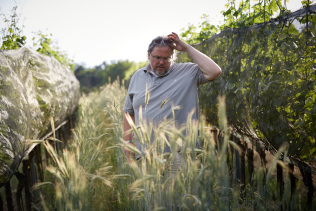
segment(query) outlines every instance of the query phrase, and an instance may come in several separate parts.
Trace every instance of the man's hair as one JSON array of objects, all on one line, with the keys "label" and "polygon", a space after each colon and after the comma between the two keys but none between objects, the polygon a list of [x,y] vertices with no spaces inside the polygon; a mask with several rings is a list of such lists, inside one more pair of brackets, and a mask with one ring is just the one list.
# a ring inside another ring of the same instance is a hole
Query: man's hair
[{"label": "man's hair", "polygon": [[[174,52],[174,50],[172,46],[172,43],[167,43],[163,41],[168,40],[168,37],[164,36],[160,36],[156,37],[155,39],[153,39],[148,48],[148,52],[149,54],[152,53],[152,52],[154,48],[154,47],[159,46],[157,47],[168,46],[171,48],[173,54]],[[157,40],[161,40],[161,42],[158,42],[157,44]]]}]

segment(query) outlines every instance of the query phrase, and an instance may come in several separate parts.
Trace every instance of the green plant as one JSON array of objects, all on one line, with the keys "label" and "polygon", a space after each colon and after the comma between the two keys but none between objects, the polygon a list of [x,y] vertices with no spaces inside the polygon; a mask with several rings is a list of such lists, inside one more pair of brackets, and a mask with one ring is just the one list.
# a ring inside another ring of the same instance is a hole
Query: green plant
[{"label": "green plant", "polygon": [[[279,161],[280,155],[284,152],[284,148],[280,150],[268,170],[267,177],[264,177],[265,173],[264,168],[259,167],[254,175],[254,185],[247,184],[245,189],[238,183],[232,183],[230,170],[227,164],[227,154],[230,148],[235,148],[239,150],[238,146],[229,139],[230,130],[226,118],[225,98],[219,98],[219,107],[218,109],[219,123],[223,138],[216,143],[209,127],[202,118],[199,124],[190,121],[190,115],[186,125],[177,129],[172,120],[167,120],[161,123],[158,127],[154,127],[151,123],[141,123],[135,126],[130,118],[129,121],[133,131],[140,141],[141,145],[146,145],[151,147],[145,147],[144,153],[129,145],[121,144],[122,146],[127,147],[135,154],[141,156],[140,160],[132,162],[129,165],[133,172],[129,172],[131,178],[125,185],[129,191],[127,204],[122,204],[130,210],[156,210],[160,209],[165,210],[179,209],[190,210],[223,210],[227,209],[237,210],[241,209],[245,210],[258,209],[262,210],[281,209],[281,207],[288,209],[297,209],[301,206],[305,206],[306,201],[300,202],[300,193],[290,194],[286,194],[280,197],[275,178],[272,175],[276,167],[276,163],[280,163],[286,171],[286,167]],[[195,143],[198,132],[199,131],[203,145],[201,149],[195,149]],[[285,189],[289,191],[290,187],[288,176],[285,179]],[[171,148],[171,153],[163,153],[166,144]],[[153,132],[155,138],[154,142],[150,146],[150,137]],[[182,163],[178,167],[174,168],[178,162]],[[183,131],[186,131],[186,135],[183,135]],[[124,187],[124,183],[120,184]]]},{"label": "green plant", "polygon": [[[197,27],[192,24],[189,24],[187,29],[183,28],[182,31],[181,36],[187,43],[191,44],[200,43],[205,41],[213,36],[219,32],[225,30],[226,27],[233,28],[239,28],[246,27],[261,23],[268,21],[273,18],[283,15],[290,12],[283,5],[281,0],[272,0],[270,1],[260,0],[252,6],[250,0],[240,1],[239,5],[236,5],[236,0],[228,0],[226,5],[225,5],[227,9],[222,12],[224,19],[224,23],[218,26],[212,25],[208,19],[208,15],[205,14],[200,18],[204,21],[199,25]],[[302,4],[305,4],[307,7],[309,1],[302,1]]]},{"label": "green plant", "polygon": [[283,5],[281,0],[274,0],[270,1],[266,0],[260,0],[252,6],[250,0],[241,1],[236,8],[236,0],[230,0],[226,5],[227,10],[222,12],[224,19],[224,24],[220,27],[222,31],[227,27],[234,28],[238,28],[250,26],[254,24],[262,23],[270,20],[270,19],[288,12]]},{"label": "green plant", "polygon": [[112,61],[110,65],[104,62],[100,65],[93,68],[86,69],[85,67],[81,66],[76,67],[75,71],[75,75],[79,81],[81,86],[81,91],[85,93],[89,93],[91,91],[98,90],[98,88],[106,84],[108,84],[116,80],[124,79],[128,81],[129,79],[135,71],[145,66],[147,62],[141,62],[137,63],[126,60],[124,61]]},{"label": "green plant", "polygon": [[[195,46],[209,56],[222,67],[223,73],[219,79],[200,88],[200,103],[208,120],[214,124],[218,124],[216,115],[217,111],[217,97],[220,92],[227,96],[227,108],[229,124],[234,127],[236,131],[250,137],[254,140],[262,140],[271,151],[275,153],[282,144],[287,143],[289,147],[288,151],[289,155],[310,162],[316,155],[315,140],[315,116],[315,76],[314,72],[315,60],[313,55],[315,50],[315,12],[305,10],[306,14],[302,14],[288,19],[284,16],[269,22],[240,29],[228,29],[222,32],[214,38]],[[263,21],[263,10],[263,5],[256,5],[258,15]],[[178,60],[183,62],[191,60],[184,54],[178,54]],[[277,7],[273,6],[271,10],[274,11],[278,8],[283,11],[281,6]],[[235,20],[234,13],[229,13],[229,17]],[[300,30],[294,23],[300,24]],[[233,7],[234,1],[230,1]],[[245,22],[250,19],[245,18]]]},{"label": "green plant", "polygon": [[23,35],[23,31],[22,30],[23,26],[21,27],[18,26],[19,22],[19,17],[16,11],[18,6],[14,6],[12,10],[12,15],[11,13],[10,18],[8,18],[3,14],[0,15],[3,16],[4,23],[7,23],[7,28],[5,28],[1,29],[2,36],[0,40],[2,41],[1,48],[1,50],[10,50],[17,49],[25,45],[26,41],[26,36]]},{"label": "green plant", "polygon": [[[12,50],[20,48],[26,44],[26,36],[23,35],[23,30],[22,30],[24,26],[20,27],[19,22],[20,18],[17,13],[17,6],[13,6],[12,13],[8,19],[4,14],[0,14],[3,16],[4,23],[6,23],[8,27],[0,29],[2,35],[0,39],[2,42],[0,49],[3,50]],[[68,57],[66,53],[63,53],[57,45],[56,46],[52,39],[52,34],[49,35],[39,32],[32,38],[33,42],[33,47],[35,47],[38,52],[44,55],[51,56],[55,57],[59,62],[65,65],[74,71],[74,64],[72,60]]]},{"label": "green plant", "polygon": [[204,21],[197,27],[192,24],[188,24],[188,29],[183,28],[182,31],[185,31],[180,34],[180,36],[189,44],[199,43],[205,41],[209,38],[215,35],[219,30],[220,29],[216,26],[211,24],[210,23],[208,19],[208,15],[205,14],[200,18]]},{"label": "green plant", "polygon": [[67,142],[70,144],[60,154],[56,154],[52,146],[47,142],[44,143],[46,149],[53,159],[50,165],[46,167],[46,181],[35,186],[41,193],[41,203],[36,207],[42,207],[48,210],[54,209],[63,210],[117,210],[120,200],[113,190],[116,186],[116,182],[117,178],[124,177],[124,175],[118,175],[116,171],[113,167],[118,165],[116,164],[117,147],[115,145],[116,136],[113,123],[110,119],[109,113],[114,113],[114,110],[103,111],[105,108],[114,106],[113,109],[117,109],[115,105],[112,105],[113,101],[122,101],[123,96],[126,91],[116,83],[103,87],[102,91],[88,93],[90,95],[84,95],[80,100],[79,118],[73,133],[73,138]]},{"label": "green plant", "polygon": [[33,46],[36,50],[38,52],[44,55],[51,56],[52,56],[58,60],[61,64],[63,64],[68,67],[73,71],[75,66],[72,60],[70,59],[69,58],[66,53],[62,52],[58,46],[53,42],[52,38],[52,34],[43,34],[43,33],[39,31],[32,39],[33,41]]},{"label": "green plant", "polygon": [[[156,137],[153,144],[142,153],[134,147],[129,147],[132,152],[143,157],[139,160],[131,163],[127,163],[122,147],[128,147],[123,141],[123,108],[126,91],[117,81],[115,83],[106,85],[97,92],[92,92],[82,97],[79,111],[80,117],[74,132],[74,136],[66,150],[58,156],[54,154],[52,148],[48,145],[46,146],[56,161],[47,169],[51,175],[49,182],[42,185],[42,206],[50,209],[121,210],[169,210],[179,208],[186,210],[253,209],[270,210],[279,208],[294,209],[304,208],[305,199],[298,190],[294,195],[286,194],[281,198],[273,175],[275,164],[279,162],[277,156],[268,171],[268,177],[263,180],[265,174],[262,168],[258,167],[254,174],[253,185],[247,184],[244,189],[237,183],[232,182],[230,169],[227,164],[227,154],[230,148],[239,148],[229,138],[230,129],[226,117],[225,98],[220,98],[218,110],[219,124],[222,132],[218,143],[214,140],[214,136],[211,132],[212,127],[202,118],[199,123],[190,121],[189,116],[187,124],[179,128],[175,124],[173,120],[166,120],[156,127],[149,123],[137,125],[132,125],[132,129],[144,145],[149,143],[151,134],[154,133]],[[181,160],[182,164],[179,169],[171,169],[173,162]],[[202,147],[199,149],[195,149],[195,143],[198,132]],[[171,153],[163,153],[166,143],[172,149]],[[290,190],[289,178],[285,178],[285,190]],[[54,195],[49,195],[49,191],[53,187]],[[75,175],[82,175],[80,179]],[[185,136],[182,131],[187,131]],[[180,148],[182,153],[177,153]],[[65,197],[60,197],[62,192]]]}]

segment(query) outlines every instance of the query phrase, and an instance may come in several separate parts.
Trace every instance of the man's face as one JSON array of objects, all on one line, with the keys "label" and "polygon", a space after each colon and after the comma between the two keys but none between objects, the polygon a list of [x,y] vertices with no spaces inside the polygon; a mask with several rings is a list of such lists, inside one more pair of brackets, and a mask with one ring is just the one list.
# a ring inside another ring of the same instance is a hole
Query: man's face
[{"label": "man's face", "polygon": [[165,74],[168,70],[172,62],[172,51],[170,47],[168,46],[156,46],[151,53],[152,54],[148,54],[148,58],[150,63],[151,63],[152,70],[156,75],[160,76]]}]

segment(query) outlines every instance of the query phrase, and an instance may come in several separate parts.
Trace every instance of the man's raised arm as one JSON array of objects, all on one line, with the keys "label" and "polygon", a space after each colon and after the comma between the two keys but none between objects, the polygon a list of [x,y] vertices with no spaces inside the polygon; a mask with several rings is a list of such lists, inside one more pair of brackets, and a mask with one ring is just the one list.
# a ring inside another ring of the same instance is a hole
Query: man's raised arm
[{"label": "man's raised arm", "polygon": [[188,53],[188,54],[200,68],[206,79],[210,81],[216,79],[221,73],[222,72],[220,67],[210,58],[190,45],[181,40],[177,34],[173,32],[171,32],[173,33],[168,35],[168,38],[174,41],[175,44],[173,48],[179,51],[184,51]]}]

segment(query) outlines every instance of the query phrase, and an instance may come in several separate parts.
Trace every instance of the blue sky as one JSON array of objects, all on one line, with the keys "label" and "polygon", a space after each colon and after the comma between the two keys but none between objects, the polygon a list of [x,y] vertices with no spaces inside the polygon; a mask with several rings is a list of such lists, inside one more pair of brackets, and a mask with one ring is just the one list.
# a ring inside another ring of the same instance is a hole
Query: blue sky
[{"label": "blue sky", "polygon": [[[13,5],[18,5],[18,12],[20,15],[20,22],[24,25],[23,32],[28,38],[28,45],[32,45],[33,32],[40,31],[47,34],[52,33],[54,39],[60,48],[68,54],[77,63],[85,64],[88,68],[100,64],[104,61],[110,62],[116,60],[144,61],[147,59],[146,54],[148,45],[153,38],[160,35],[166,35],[173,31],[179,34],[182,32],[181,29],[187,27],[189,23],[196,25],[202,22],[200,17],[204,14],[209,15],[209,19],[212,24],[217,25],[222,21],[222,12],[225,8],[226,1],[222,0],[175,0],[171,1],[167,0],[154,1],[150,0],[0,0],[0,5],[1,13],[9,15]],[[287,8],[293,11],[301,7],[301,0],[290,0],[287,4]]]}]

